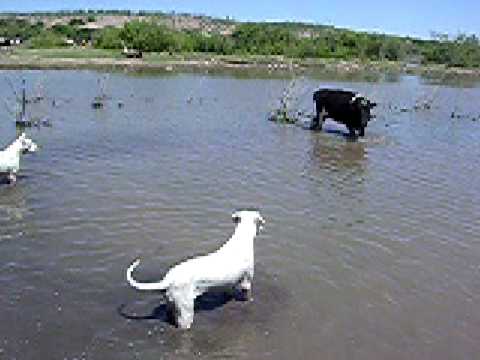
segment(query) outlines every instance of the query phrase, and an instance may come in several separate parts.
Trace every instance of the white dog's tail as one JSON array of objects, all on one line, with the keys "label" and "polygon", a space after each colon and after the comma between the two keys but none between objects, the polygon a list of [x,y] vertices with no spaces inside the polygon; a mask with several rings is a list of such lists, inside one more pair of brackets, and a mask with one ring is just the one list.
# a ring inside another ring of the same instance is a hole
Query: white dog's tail
[{"label": "white dog's tail", "polygon": [[140,261],[140,259],[136,259],[129,267],[127,270],[127,280],[131,286],[137,289],[138,290],[165,290],[168,286],[169,284],[164,280],[154,283],[142,283],[137,281],[133,278],[132,274],[135,268],[139,265]]}]

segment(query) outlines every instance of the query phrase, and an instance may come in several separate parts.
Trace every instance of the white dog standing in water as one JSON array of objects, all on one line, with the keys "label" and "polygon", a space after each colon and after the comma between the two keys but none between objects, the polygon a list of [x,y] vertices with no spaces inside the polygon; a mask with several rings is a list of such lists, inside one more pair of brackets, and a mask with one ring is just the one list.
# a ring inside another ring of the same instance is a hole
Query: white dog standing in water
[{"label": "white dog standing in water", "polygon": [[212,288],[231,286],[240,290],[249,297],[254,273],[254,239],[261,227],[265,222],[258,211],[250,210],[241,210],[232,214],[232,218],[237,224],[234,234],[226,243],[213,253],[186,260],[170,269],[161,282],[151,283],[142,283],[135,280],[132,276],[132,272],[139,265],[140,260],[135,260],[129,267],[127,271],[127,279],[130,285],[139,290],[165,290],[170,310],[174,312],[174,318],[178,326],[185,329],[190,328],[193,321],[194,311],[194,302],[195,298]]},{"label": "white dog standing in water", "polygon": [[37,145],[30,139],[26,137],[25,133],[22,133],[13,143],[4,150],[0,152],[0,174],[4,174],[8,176],[10,183],[15,184],[16,182],[16,176],[19,170],[20,166],[20,157],[23,152],[35,152],[37,149]]}]

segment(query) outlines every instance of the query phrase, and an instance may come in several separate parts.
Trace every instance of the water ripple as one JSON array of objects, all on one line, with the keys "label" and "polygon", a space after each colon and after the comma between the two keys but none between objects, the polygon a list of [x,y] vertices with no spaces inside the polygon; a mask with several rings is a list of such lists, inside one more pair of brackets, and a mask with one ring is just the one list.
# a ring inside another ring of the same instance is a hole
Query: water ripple
[{"label": "water ripple", "polygon": [[[417,95],[433,91],[433,86],[412,76],[385,83],[327,83],[336,87],[349,87],[377,97],[382,112],[368,127],[365,139],[349,141],[337,133],[307,131],[295,126],[281,126],[264,120],[273,95],[281,92],[284,80],[195,75],[151,76],[110,75],[112,97],[126,103],[121,110],[112,103],[99,112],[89,107],[98,72],[48,72],[48,93],[53,97],[72,98],[68,105],[52,110],[54,127],[27,131],[42,147],[39,153],[22,158],[22,174],[17,187],[0,186],[0,285],[7,295],[0,297],[2,313],[0,348],[9,358],[159,358],[194,357],[275,358],[403,358],[407,357],[472,358],[480,351],[475,335],[480,331],[479,249],[480,211],[478,164],[480,149],[477,123],[450,119],[451,107],[475,111],[471,97],[480,95],[478,88],[435,87],[437,98],[430,113],[394,113],[386,104],[413,104]],[[194,329],[188,334],[180,333],[164,322],[159,295],[137,294],[125,283],[125,269],[134,257],[144,259],[137,275],[143,279],[159,279],[170,266],[185,258],[217,249],[234,231],[230,213],[240,207],[258,207],[268,222],[256,242],[256,274],[253,303],[230,302],[196,315]],[[7,144],[15,131],[5,122],[0,122],[0,143]],[[132,320],[119,315],[119,306],[148,316],[146,320]],[[319,87],[319,79],[306,79],[307,88]],[[31,82],[42,73],[25,72]],[[0,96],[9,96],[1,86]],[[304,106],[311,107],[310,97]]]}]

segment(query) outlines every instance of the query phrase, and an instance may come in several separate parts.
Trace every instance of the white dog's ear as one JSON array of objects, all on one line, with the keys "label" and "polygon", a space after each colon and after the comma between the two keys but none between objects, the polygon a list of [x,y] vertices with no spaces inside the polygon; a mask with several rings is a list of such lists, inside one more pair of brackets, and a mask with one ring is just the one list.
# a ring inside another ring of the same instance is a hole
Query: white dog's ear
[{"label": "white dog's ear", "polygon": [[232,219],[234,223],[238,224],[240,222],[241,218],[240,213],[237,211],[232,214]]},{"label": "white dog's ear", "polygon": [[264,227],[263,226],[265,223],[266,222],[262,216],[258,213],[257,216],[256,221],[258,228],[259,231],[263,230]]},{"label": "white dog's ear", "polygon": [[262,225],[266,223],[265,219],[259,214],[258,215],[258,220],[257,220],[259,224],[263,224]]}]

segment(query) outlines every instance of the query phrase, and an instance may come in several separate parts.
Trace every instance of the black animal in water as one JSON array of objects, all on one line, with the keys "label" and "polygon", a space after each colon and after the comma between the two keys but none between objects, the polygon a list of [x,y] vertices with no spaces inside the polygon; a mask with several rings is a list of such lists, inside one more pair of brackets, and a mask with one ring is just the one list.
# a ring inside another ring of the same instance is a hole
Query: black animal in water
[{"label": "black animal in water", "polygon": [[324,121],[326,117],[331,118],[337,122],[345,124],[349,131],[349,135],[353,137],[356,135],[355,131],[358,130],[358,136],[364,136],[368,122],[372,117],[370,110],[377,105],[367,99],[362,95],[355,92],[338,89],[319,89],[313,95],[313,99],[316,109],[316,114],[313,120],[310,128],[313,130],[321,130]]}]

